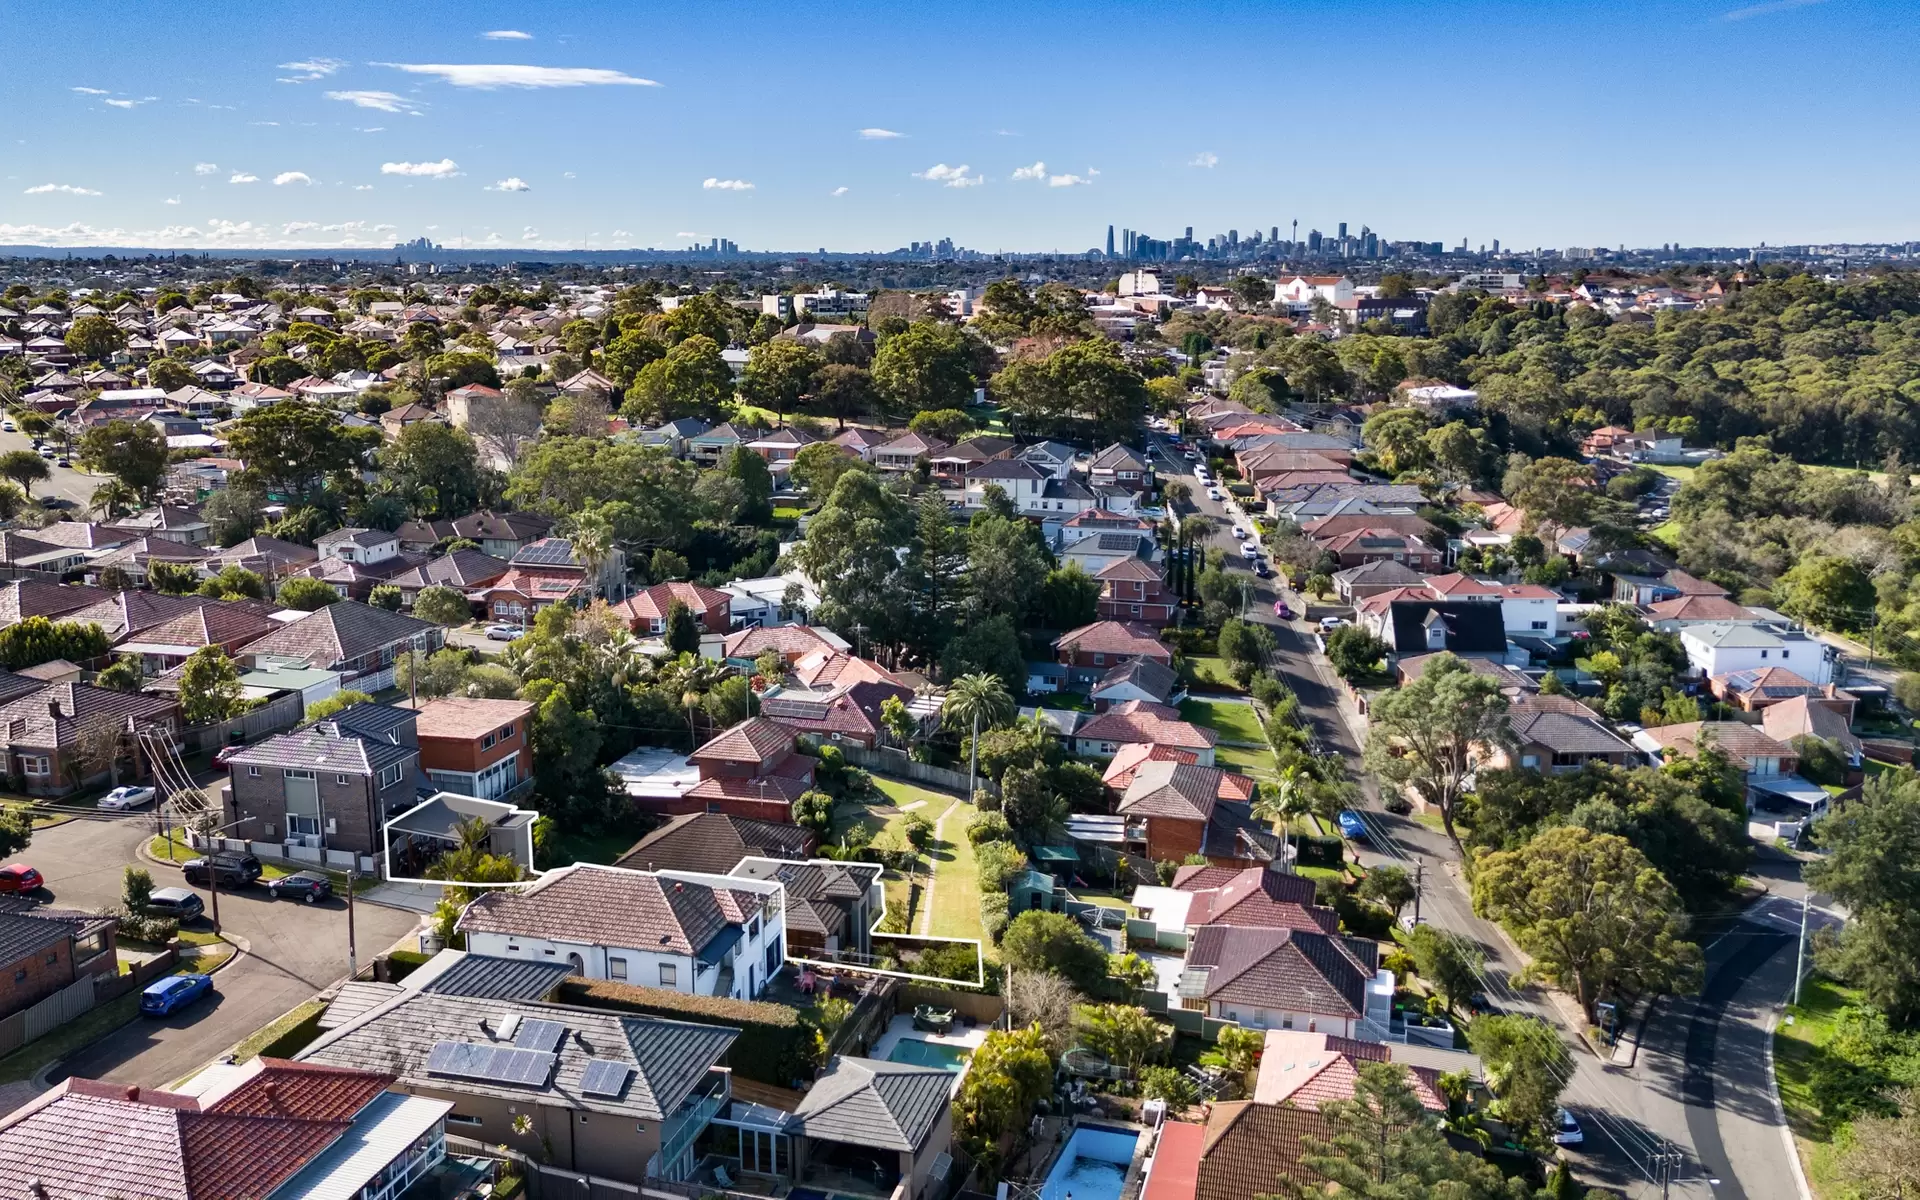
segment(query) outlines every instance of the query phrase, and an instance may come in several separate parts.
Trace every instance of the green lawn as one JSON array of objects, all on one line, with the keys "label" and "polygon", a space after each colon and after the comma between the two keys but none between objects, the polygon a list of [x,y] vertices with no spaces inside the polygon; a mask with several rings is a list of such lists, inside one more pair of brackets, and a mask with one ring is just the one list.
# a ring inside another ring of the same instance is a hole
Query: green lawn
[{"label": "green lawn", "polygon": [[1681,531],[1681,527],[1679,523],[1673,520],[1668,520],[1652,528],[1649,532],[1650,537],[1670,547],[1675,546]]},{"label": "green lawn", "polygon": [[1187,699],[1178,706],[1183,719],[1213,730],[1226,740],[1265,746],[1266,737],[1251,704],[1232,701],[1213,701],[1201,699]]},{"label": "green lawn", "polygon": [[[958,797],[907,782],[875,775],[871,778],[877,794],[868,803],[844,802],[835,807],[831,838],[836,838],[857,824],[863,824],[875,835],[891,829],[904,846],[907,842],[904,826],[908,814],[905,806],[920,803],[912,811],[934,822]],[[907,873],[888,868],[882,877],[888,914],[906,913],[917,922],[918,912],[907,913],[913,879]],[[922,853],[916,857],[914,874],[924,883],[928,857]],[[976,897],[974,925],[978,926]]]},{"label": "green lawn", "polygon": [[42,1068],[108,1035],[138,1016],[139,993],[135,992],[100,1005],[90,1011],[0,1059],[0,1082],[30,1079]]},{"label": "green lawn", "polygon": [[1842,1188],[1831,1161],[1833,1128],[1824,1117],[1812,1091],[1815,1064],[1825,1053],[1823,1048],[1835,1032],[1835,1018],[1841,1009],[1860,1000],[1859,992],[1815,976],[1803,986],[1800,1007],[1788,1006],[1774,1037],[1775,1074],[1780,1095],[1815,1196],[1841,1195]]},{"label": "green lawn", "polygon": [[1215,655],[1188,656],[1185,660],[1189,682],[1195,686],[1239,694],[1245,690],[1234,680],[1224,660]]},{"label": "green lawn", "polygon": [[978,810],[973,805],[954,797],[948,797],[951,808],[930,851],[934,873],[934,890],[928,934],[940,937],[981,938],[980,907],[981,892],[974,849],[966,834],[966,827]]},{"label": "green lawn", "polygon": [[1221,768],[1250,775],[1257,779],[1273,779],[1275,775],[1272,752],[1267,749],[1256,749],[1240,747],[1220,746],[1215,748],[1215,765]]},{"label": "green lawn", "polygon": [[1690,480],[1696,468],[1692,465],[1667,465],[1645,464],[1654,472],[1679,480],[1683,483]]}]

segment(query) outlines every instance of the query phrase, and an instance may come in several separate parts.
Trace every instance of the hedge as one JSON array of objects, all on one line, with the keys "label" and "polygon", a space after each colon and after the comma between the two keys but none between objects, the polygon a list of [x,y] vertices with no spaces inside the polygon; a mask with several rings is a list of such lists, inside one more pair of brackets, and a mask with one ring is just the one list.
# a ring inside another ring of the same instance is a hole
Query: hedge
[{"label": "hedge", "polygon": [[427,962],[431,956],[415,951],[394,950],[387,955],[389,966],[389,981],[397,983]]},{"label": "hedge", "polygon": [[564,1004],[702,1023],[732,1026],[742,1031],[727,1053],[726,1064],[739,1076],[780,1087],[792,1087],[796,1079],[809,1077],[815,1063],[816,1032],[795,1009],[780,1004],[692,994],[602,980],[570,978],[561,984],[556,1000]]},{"label": "hedge", "polygon": [[258,1057],[289,1059],[317,1039],[320,1033],[320,1022],[326,1010],[324,1005],[311,1012],[259,1049]]},{"label": "hedge", "polygon": [[1340,868],[1344,862],[1345,843],[1340,837],[1332,836],[1311,835],[1294,837],[1300,865]]}]

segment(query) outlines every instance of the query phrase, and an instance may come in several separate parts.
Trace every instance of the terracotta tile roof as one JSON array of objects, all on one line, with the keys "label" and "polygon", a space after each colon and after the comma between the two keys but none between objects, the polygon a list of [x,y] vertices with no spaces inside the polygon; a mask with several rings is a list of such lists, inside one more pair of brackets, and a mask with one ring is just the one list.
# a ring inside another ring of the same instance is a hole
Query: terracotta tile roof
[{"label": "terracotta tile roof", "polygon": [[[1253,1099],[1260,1104],[1286,1104],[1316,1112],[1322,1103],[1353,1098],[1360,1063],[1391,1061],[1386,1044],[1343,1038],[1332,1034],[1294,1030],[1269,1030],[1266,1034]],[[1445,1113],[1449,1105],[1437,1088],[1438,1072],[1429,1068],[1409,1067],[1409,1081],[1417,1098],[1429,1111]]]},{"label": "terracotta tile roof", "polygon": [[1062,523],[1065,528],[1085,528],[1094,527],[1132,530],[1140,532],[1151,532],[1154,527],[1153,522],[1140,517],[1125,515],[1102,509],[1097,508],[1084,510]]},{"label": "terracotta tile roof", "polygon": [[799,859],[811,854],[818,840],[808,831],[796,825],[743,818],[724,813],[694,813],[675,817],[636,844],[612,865],[639,870],[685,870],[724,874],[748,856],[781,859]]},{"label": "terracotta tile roof", "polygon": [[750,659],[756,658],[767,649],[777,649],[790,660],[823,649],[834,650],[838,648],[810,626],[799,625],[759,627],[742,630],[727,637],[724,644],[724,653],[727,658]]},{"label": "terracotta tile roof", "polygon": [[1847,717],[1803,694],[1769,706],[1763,710],[1762,727],[1769,736],[1780,742],[1790,744],[1793,738],[1810,735],[1836,744],[1844,753],[1856,754],[1862,751],[1862,743],[1851,731]]},{"label": "terracotta tile roof", "polygon": [[1328,1141],[1335,1135],[1332,1126],[1316,1112],[1298,1108],[1241,1101],[1214,1104],[1208,1112],[1204,1144],[1194,1189],[1194,1200],[1240,1200],[1283,1192],[1285,1178],[1315,1179],[1313,1173],[1300,1166],[1306,1136]]},{"label": "terracotta tile roof", "polygon": [[690,798],[706,801],[755,801],[790,805],[811,786],[810,781],[781,775],[769,775],[757,778],[716,777],[701,781],[685,794]]},{"label": "terracotta tile roof", "polygon": [[1425,577],[1424,584],[1430,591],[1443,598],[1491,597],[1500,594],[1499,586],[1458,572]]},{"label": "terracotta tile roof", "polygon": [[1732,721],[1692,722],[1649,728],[1644,731],[1646,735],[1665,749],[1682,756],[1691,756],[1697,753],[1703,737],[1728,756],[1732,763],[1744,770],[1750,768],[1754,760],[1766,758],[1797,759],[1797,754],[1791,746],[1775,739],[1758,727]]},{"label": "terracotta tile roof", "polygon": [[784,689],[764,696],[759,709],[766,717],[796,731],[874,736],[884,729],[880,711],[888,698],[899,698],[904,705],[913,699],[912,690],[898,684],[864,680],[823,693]]},{"label": "terracotta tile roof", "polygon": [[461,931],[544,937],[690,955],[697,954],[729,925],[743,922],[762,908],[764,901],[760,893],[716,887],[647,873],[583,864],[552,871],[524,889],[490,891],[471,904],[458,922]]},{"label": "terracotta tile roof", "polygon": [[1211,1002],[1249,1004],[1354,1019],[1364,1015],[1367,985],[1373,976],[1377,953],[1372,944],[1325,933],[1288,928],[1254,927],[1211,924],[1195,929],[1186,956],[1186,971],[1207,970],[1199,994]]},{"label": "terracotta tile roof", "polygon": [[1713,677],[1713,683],[1739,694],[1757,694],[1764,697],[1790,697],[1822,694],[1823,687],[1782,666],[1740,671]]},{"label": "terracotta tile roof", "polygon": [[259,1070],[236,1088],[222,1095],[208,1110],[227,1115],[248,1116],[295,1116],[311,1120],[348,1120],[392,1083],[388,1076],[347,1068],[297,1062],[264,1056],[256,1060]]},{"label": "terracotta tile roof", "polygon": [[874,662],[839,651],[822,649],[806,655],[793,664],[792,675],[808,688],[819,688],[848,685],[859,682],[877,682],[904,686],[896,675]]},{"label": "terracotta tile roof", "polygon": [[720,733],[688,757],[694,763],[750,763],[756,765],[777,757],[791,750],[794,738],[793,730],[764,717],[751,717]]},{"label": "terracotta tile roof", "polygon": [[1123,814],[1203,821],[1209,819],[1222,789],[1222,780],[1228,773],[1215,768],[1170,761],[1148,761],[1138,766],[1117,810]]},{"label": "terracotta tile roof", "polygon": [[1057,650],[1087,653],[1142,655],[1166,661],[1171,661],[1171,651],[1152,628],[1141,623],[1113,621],[1098,621],[1063,634],[1054,644]]},{"label": "terracotta tile roof", "polygon": [[1300,528],[1310,537],[1331,536],[1357,528],[1368,527],[1393,530],[1428,540],[1437,533],[1436,527],[1422,517],[1410,515],[1376,514],[1342,514],[1317,518],[1304,523]]},{"label": "terracotta tile roof", "polygon": [[1078,739],[1121,743],[1130,742],[1148,742],[1194,748],[1211,748],[1218,742],[1218,735],[1212,730],[1180,719],[1178,710],[1146,701],[1130,700],[1116,705],[1086,722],[1073,735]]},{"label": "terracotta tile roof", "polygon": [[1196,752],[1178,747],[1148,743],[1129,743],[1122,746],[1108,764],[1103,776],[1103,783],[1110,788],[1124,792],[1132,782],[1138,769],[1146,763],[1157,761],[1191,764],[1197,762]]},{"label": "terracotta tile roof", "polygon": [[1316,905],[1313,881],[1303,876],[1253,867],[1191,866],[1178,869],[1173,885],[1177,890],[1195,893],[1186,921],[1191,928],[1218,922],[1245,927],[1289,928],[1332,933],[1339,927],[1336,911]]},{"label": "terracotta tile roof", "polygon": [[1136,557],[1119,559],[1095,573],[1095,577],[1102,580],[1129,580],[1149,582],[1161,582],[1164,577],[1160,567]]},{"label": "terracotta tile roof", "polygon": [[611,607],[631,620],[666,620],[673,602],[677,599],[690,610],[697,620],[710,610],[729,607],[732,598],[728,593],[688,582],[675,581],[654,585]]},{"label": "terracotta tile roof", "polygon": [[1702,580],[1678,569],[1674,569],[1667,572],[1660,581],[1667,586],[1673,588],[1683,596],[1728,596],[1727,589],[1709,581]]},{"label": "terracotta tile roof", "polygon": [[478,739],[509,724],[523,721],[532,713],[533,705],[526,701],[446,696],[421,701],[417,709],[416,733],[419,738]]},{"label": "terracotta tile roof", "polygon": [[198,608],[146,629],[128,640],[142,645],[192,647],[219,645],[235,649],[280,628],[280,624],[267,615],[271,611],[264,603],[211,601]]},{"label": "terracotta tile roof", "polygon": [[1657,620],[1720,621],[1739,621],[1755,619],[1753,611],[1722,595],[1696,594],[1682,596],[1654,603],[1647,608],[1648,613]]}]

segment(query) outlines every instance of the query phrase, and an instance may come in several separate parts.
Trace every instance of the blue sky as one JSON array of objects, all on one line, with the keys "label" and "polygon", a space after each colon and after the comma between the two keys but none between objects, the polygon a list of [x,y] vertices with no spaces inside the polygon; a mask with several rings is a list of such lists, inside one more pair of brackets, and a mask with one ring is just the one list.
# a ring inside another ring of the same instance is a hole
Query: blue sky
[{"label": "blue sky", "polygon": [[1368,225],[1388,237],[1521,246],[1707,244],[1920,238],[1917,100],[1910,83],[1920,8],[1859,0],[1363,3],[1350,0],[1148,3],[517,4],[157,5],[72,1],[12,12],[0,178],[0,243],[260,247],[388,244],[422,234],[449,245],[669,247],[723,235],[750,249],[884,249],[944,235],[979,249],[1085,249],[1102,243],[1107,224],[1172,234]]}]

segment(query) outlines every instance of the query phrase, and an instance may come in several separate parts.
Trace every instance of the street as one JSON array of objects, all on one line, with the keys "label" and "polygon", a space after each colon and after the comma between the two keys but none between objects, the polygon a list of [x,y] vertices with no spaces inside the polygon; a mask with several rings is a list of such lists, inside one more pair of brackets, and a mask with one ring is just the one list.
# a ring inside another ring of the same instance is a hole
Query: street
[{"label": "street", "polygon": [[[1292,691],[1321,751],[1341,754],[1359,785],[1372,843],[1357,854],[1364,864],[1395,863],[1419,878],[1421,919],[1471,939],[1484,952],[1483,990],[1502,1011],[1531,1013],[1561,1030],[1574,1066],[1562,1099],[1585,1127],[1585,1145],[1568,1152],[1582,1181],[1643,1199],[1671,1193],[1724,1200],[1805,1200],[1772,1097],[1770,1025],[1792,981],[1801,891],[1797,861],[1763,847],[1750,873],[1768,883],[1772,894],[1734,920],[1698,932],[1708,956],[1708,979],[1700,997],[1658,1004],[1646,1022],[1643,1048],[1631,1064],[1602,1063],[1569,1033],[1566,1017],[1539,986],[1514,987],[1509,979],[1521,966],[1497,930],[1473,913],[1455,849],[1443,831],[1385,811],[1374,779],[1360,769],[1364,719],[1340,699],[1343,689],[1316,648],[1301,600],[1275,580],[1253,579],[1245,618],[1267,624],[1277,641],[1272,667]],[[1217,523],[1211,542],[1227,547],[1230,565],[1242,561],[1228,530],[1235,521],[1252,528],[1234,504],[1208,500],[1186,463],[1154,436],[1152,449],[1162,469],[1195,485],[1192,504]],[[1284,623],[1273,618],[1272,602],[1286,595],[1303,619]],[[1813,920],[1838,920],[1815,909]]]},{"label": "street", "polygon": [[[82,519],[90,505],[93,492],[106,477],[87,474],[77,468],[60,468],[55,460],[45,460],[50,473],[49,479],[34,484],[30,492],[36,502],[44,495],[54,495],[70,503],[63,511],[77,519]],[[31,438],[24,433],[0,431],[0,453],[16,450],[33,450]]]},{"label": "street", "polygon": [[[341,898],[316,906],[274,900],[258,886],[238,893],[222,891],[220,903],[223,931],[244,941],[250,950],[215,975],[215,997],[166,1020],[139,1019],[58,1064],[53,1077],[75,1076],[159,1086],[188,1074],[255,1030],[347,975],[347,906]],[[44,874],[51,904],[94,911],[120,902],[124,866],[138,862],[134,849],[156,832],[151,812],[122,817],[82,819],[39,831],[21,857]],[[358,960],[362,966],[414,928],[418,915],[362,902],[355,905]],[[165,865],[147,864],[157,887],[181,886],[180,874]],[[205,917],[194,926],[211,928]],[[205,889],[195,889],[210,903]]]}]

